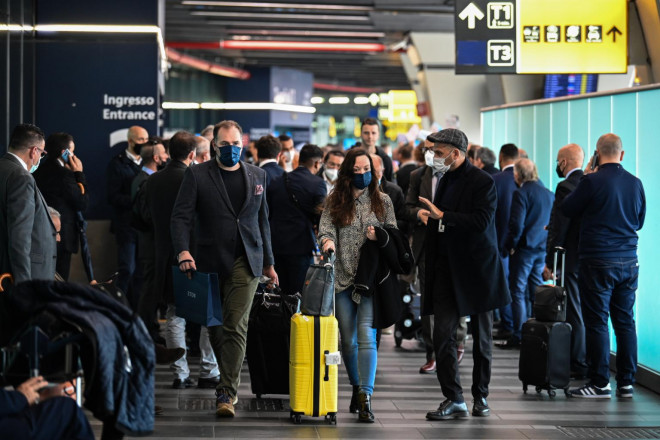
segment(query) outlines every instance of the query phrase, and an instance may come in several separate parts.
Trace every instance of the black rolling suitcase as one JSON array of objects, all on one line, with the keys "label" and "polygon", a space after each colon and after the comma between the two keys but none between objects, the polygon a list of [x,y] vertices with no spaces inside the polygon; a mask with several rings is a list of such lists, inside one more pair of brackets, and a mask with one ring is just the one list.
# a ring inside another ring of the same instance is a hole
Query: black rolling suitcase
[{"label": "black rolling suitcase", "polygon": [[533,309],[534,316],[538,321],[553,322],[561,322],[566,321],[567,297],[567,293],[564,284],[565,260],[565,249],[556,246],[554,256],[554,266],[553,273],[557,276],[557,268],[558,256],[562,254],[561,282],[556,285],[541,285],[536,288]]},{"label": "black rolling suitcase", "polygon": [[535,386],[537,394],[544,390],[548,391],[549,396],[554,397],[556,389],[563,389],[567,396],[570,378],[570,350],[571,328],[570,324],[563,322],[542,322],[532,318],[523,324],[519,364],[519,378],[523,384],[523,390],[526,394],[528,386]]},{"label": "black rolling suitcase", "polygon": [[250,376],[252,393],[259,398],[265,394],[289,394],[289,357],[291,318],[299,309],[300,295],[284,295],[277,286],[269,290],[264,285],[260,285],[255,296],[249,318],[246,352]]}]

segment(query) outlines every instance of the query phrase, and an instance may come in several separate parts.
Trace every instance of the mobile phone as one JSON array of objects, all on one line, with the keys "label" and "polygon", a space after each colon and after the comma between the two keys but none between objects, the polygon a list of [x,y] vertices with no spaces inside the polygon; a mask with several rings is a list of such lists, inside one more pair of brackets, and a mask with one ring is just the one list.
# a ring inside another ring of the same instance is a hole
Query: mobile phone
[{"label": "mobile phone", "polygon": [[599,166],[599,156],[597,151],[595,151],[591,162],[591,169],[593,170]]},{"label": "mobile phone", "polygon": [[65,164],[69,162],[70,150],[67,149],[63,150],[61,157]]}]

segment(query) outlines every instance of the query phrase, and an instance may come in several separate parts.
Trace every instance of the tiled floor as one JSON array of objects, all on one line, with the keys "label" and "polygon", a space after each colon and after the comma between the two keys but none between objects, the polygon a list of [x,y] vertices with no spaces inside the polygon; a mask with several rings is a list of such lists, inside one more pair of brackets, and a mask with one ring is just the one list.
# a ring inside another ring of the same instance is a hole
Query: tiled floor
[{"label": "tiled floor", "polygon": [[[660,430],[598,430],[594,428],[660,427],[660,396],[636,386],[634,399],[616,399],[598,401],[567,399],[561,391],[552,399],[545,393],[537,395],[533,389],[523,395],[521,384],[517,377],[519,351],[505,351],[495,348],[489,400],[492,413],[488,418],[470,418],[456,421],[430,422],[425,419],[426,412],[437,407],[443,398],[435,375],[420,375],[417,370],[424,362],[424,355],[415,341],[404,341],[402,348],[395,348],[392,336],[384,335],[379,354],[379,363],[373,405],[376,422],[370,425],[358,423],[355,415],[347,413],[351,391],[344,368],[340,366],[339,405],[338,425],[329,427],[322,419],[304,418],[302,425],[292,425],[288,412],[237,411],[235,419],[216,419],[213,408],[214,391],[197,389],[177,390],[171,389],[172,376],[167,366],[159,366],[156,375],[156,403],[165,409],[164,415],[157,416],[153,438],[174,439],[215,438],[342,438],[377,439],[484,439],[649,438],[660,438]],[[249,374],[245,363],[239,393],[240,405],[247,405],[255,396],[250,392]],[[472,366],[469,341],[468,350],[461,366],[462,381],[468,399]],[[200,399],[202,410],[181,410],[187,399]],[[93,421],[95,432],[100,437],[100,423]],[[569,427],[592,427],[595,429],[573,430]],[[288,396],[264,396],[284,399]]]}]

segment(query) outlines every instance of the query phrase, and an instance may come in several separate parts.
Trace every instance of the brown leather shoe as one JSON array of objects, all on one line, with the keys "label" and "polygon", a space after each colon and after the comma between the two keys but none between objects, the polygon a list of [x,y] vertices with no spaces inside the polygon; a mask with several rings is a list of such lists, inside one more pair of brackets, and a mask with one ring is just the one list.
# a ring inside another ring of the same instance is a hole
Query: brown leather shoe
[{"label": "brown leather shoe", "polygon": [[459,363],[460,364],[463,358],[465,349],[464,348],[464,344],[459,344],[457,348],[457,363]]},{"label": "brown leather shoe", "polygon": [[169,349],[164,346],[159,344],[155,344],[156,364],[170,364],[176,361],[186,354],[186,350],[180,347],[174,348]]},{"label": "brown leather shoe", "polygon": [[422,366],[419,371],[420,374],[432,374],[436,372],[436,360],[432,359]]}]

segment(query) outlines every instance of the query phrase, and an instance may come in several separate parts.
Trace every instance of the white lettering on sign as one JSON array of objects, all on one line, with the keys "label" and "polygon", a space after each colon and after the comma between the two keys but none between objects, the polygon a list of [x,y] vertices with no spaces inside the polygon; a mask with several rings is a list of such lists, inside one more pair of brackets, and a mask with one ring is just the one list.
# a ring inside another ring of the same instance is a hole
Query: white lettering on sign
[{"label": "white lettering on sign", "polygon": [[487,14],[488,28],[493,29],[510,29],[514,27],[514,4],[511,2],[489,2],[487,6]]},{"label": "white lettering on sign", "polygon": [[464,20],[462,21],[468,20],[468,29],[475,29],[476,25],[476,20],[480,20],[484,18],[484,14],[474,3],[470,3],[459,15],[459,19]]},{"label": "white lettering on sign", "polygon": [[125,110],[121,108],[142,107],[154,106],[157,100],[152,96],[115,96],[103,94],[103,105],[108,107],[102,109],[102,118],[105,120],[155,120],[157,116],[156,111],[148,109],[144,110],[137,109]]},{"label": "white lettering on sign", "polygon": [[196,293],[189,291],[188,292],[187,290],[186,295],[191,298],[196,298]]},{"label": "white lettering on sign", "polygon": [[514,40],[489,40],[487,45],[488,47],[488,66],[512,66],[514,63]]}]

